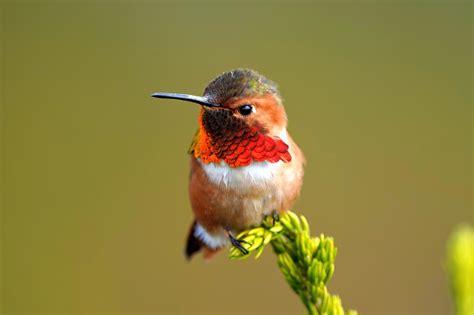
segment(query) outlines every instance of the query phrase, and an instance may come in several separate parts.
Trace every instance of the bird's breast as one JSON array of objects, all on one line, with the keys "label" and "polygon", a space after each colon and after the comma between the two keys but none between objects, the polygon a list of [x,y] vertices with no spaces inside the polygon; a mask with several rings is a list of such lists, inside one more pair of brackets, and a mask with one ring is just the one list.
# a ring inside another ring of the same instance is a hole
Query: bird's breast
[{"label": "bird's breast", "polygon": [[235,168],[231,167],[224,162],[207,164],[200,162],[209,183],[219,192],[217,196],[210,201],[211,207],[216,210],[213,215],[222,222],[235,228],[240,228],[245,226],[256,225],[259,223],[263,215],[271,213],[272,210],[278,208],[283,197],[283,193],[277,182],[280,175],[281,163],[259,162],[254,162],[247,166]]},{"label": "bird's breast", "polygon": [[254,161],[245,166],[233,167],[223,161],[216,163],[210,163],[194,157],[191,158],[190,196],[192,205],[197,221],[209,231],[216,226],[226,226],[239,230],[260,224],[263,216],[268,215],[275,211],[279,212],[288,210],[298,196],[301,188],[303,175],[303,157],[297,146],[290,139],[292,154],[297,157],[287,162]]},{"label": "bird's breast", "polygon": [[204,163],[200,162],[208,179],[211,183],[221,187],[244,192],[251,190],[260,189],[270,187],[276,185],[275,181],[277,177],[283,175],[281,171],[282,170],[283,162],[272,163],[265,161],[263,162],[254,162],[247,166],[239,167],[231,167],[224,162],[216,163]]}]

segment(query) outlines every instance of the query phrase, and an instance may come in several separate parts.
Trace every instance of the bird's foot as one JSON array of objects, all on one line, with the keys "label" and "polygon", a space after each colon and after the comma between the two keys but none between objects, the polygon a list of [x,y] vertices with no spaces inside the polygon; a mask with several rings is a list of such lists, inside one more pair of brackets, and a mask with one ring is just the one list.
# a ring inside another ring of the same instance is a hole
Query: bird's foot
[{"label": "bird's foot", "polygon": [[279,222],[280,221],[280,217],[279,213],[275,210],[273,210],[271,215],[272,217],[272,225],[274,226],[276,222]]},{"label": "bird's foot", "polygon": [[230,231],[228,231],[227,230],[229,239],[232,245],[233,246],[237,248],[243,255],[245,255],[249,254],[249,252],[246,248],[242,246],[242,243],[249,244],[249,243],[244,240],[240,240],[234,237]]}]

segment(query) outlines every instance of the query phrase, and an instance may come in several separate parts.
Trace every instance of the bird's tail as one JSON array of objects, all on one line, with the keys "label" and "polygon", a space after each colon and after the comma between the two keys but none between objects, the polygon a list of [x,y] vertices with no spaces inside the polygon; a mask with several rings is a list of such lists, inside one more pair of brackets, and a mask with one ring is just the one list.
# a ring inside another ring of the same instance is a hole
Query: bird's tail
[{"label": "bird's tail", "polygon": [[190,230],[188,234],[185,250],[185,254],[187,259],[189,260],[196,253],[200,251],[203,246],[203,244],[195,235],[195,230],[197,223],[196,221],[193,221]]},{"label": "bird's tail", "polygon": [[210,248],[199,239],[195,235],[195,231],[197,224],[194,220],[188,234],[185,250],[185,255],[188,260],[191,260],[192,256],[202,250],[203,256],[205,259],[209,259],[217,253],[221,249],[214,249]]}]

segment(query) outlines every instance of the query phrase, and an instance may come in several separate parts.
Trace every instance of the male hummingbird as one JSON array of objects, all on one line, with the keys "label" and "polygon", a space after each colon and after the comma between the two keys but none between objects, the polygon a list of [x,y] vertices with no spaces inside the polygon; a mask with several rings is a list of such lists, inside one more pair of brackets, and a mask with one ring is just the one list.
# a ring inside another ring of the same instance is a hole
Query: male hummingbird
[{"label": "male hummingbird", "polygon": [[302,152],[287,132],[287,117],[276,84],[255,71],[247,69],[236,69],[222,74],[208,84],[202,97],[185,94],[167,93],[153,93],[152,97],[183,100],[201,105],[198,121],[200,125],[189,149],[191,169],[189,184],[189,195],[195,219],[190,229],[185,252],[188,259],[201,249],[205,258],[209,258],[229,243],[246,253],[247,251],[234,236],[242,230],[259,225],[265,216],[276,215],[289,209],[299,195],[302,186],[304,157]]}]

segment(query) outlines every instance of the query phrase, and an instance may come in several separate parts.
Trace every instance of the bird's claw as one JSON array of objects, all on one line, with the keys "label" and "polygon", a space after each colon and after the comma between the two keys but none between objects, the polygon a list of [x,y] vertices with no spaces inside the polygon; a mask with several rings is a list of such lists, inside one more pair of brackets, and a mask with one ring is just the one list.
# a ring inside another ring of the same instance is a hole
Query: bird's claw
[{"label": "bird's claw", "polygon": [[250,244],[244,240],[240,240],[235,238],[231,233],[229,233],[229,237],[231,244],[235,247],[244,255],[250,254],[249,253],[249,252],[246,248],[242,246],[242,243]]},{"label": "bird's claw", "polygon": [[272,217],[272,225],[274,226],[276,222],[279,222],[280,221],[280,217],[278,212],[277,211],[273,211],[271,215]]}]

